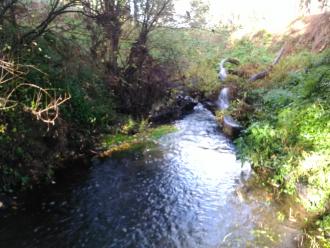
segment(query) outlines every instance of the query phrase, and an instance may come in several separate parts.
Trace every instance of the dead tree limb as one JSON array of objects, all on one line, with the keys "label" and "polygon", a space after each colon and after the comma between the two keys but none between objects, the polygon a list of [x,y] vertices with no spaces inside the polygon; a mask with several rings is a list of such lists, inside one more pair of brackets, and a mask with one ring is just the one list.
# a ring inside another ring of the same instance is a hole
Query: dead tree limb
[{"label": "dead tree limb", "polygon": [[273,68],[280,60],[284,52],[284,45],[277,54],[277,55],[273,62],[267,69],[252,76],[250,78],[248,81],[251,82],[258,81],[256,80],[262,79],[269,75],[269,74]]}]

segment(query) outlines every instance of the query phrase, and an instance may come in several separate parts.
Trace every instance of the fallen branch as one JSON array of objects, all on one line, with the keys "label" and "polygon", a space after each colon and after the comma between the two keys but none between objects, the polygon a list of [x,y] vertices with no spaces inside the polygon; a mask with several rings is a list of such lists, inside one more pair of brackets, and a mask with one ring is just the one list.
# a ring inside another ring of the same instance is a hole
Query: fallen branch
[{"label": "fallen branch", "polygon": [[280,60],[284,52],[284,45],[277,54],[277,55],[273,62],[269,68],[250,77],[251,78],[247,81],[252,82],[257,81],[257,80],[265,78],[270,73],[273,68]]}]

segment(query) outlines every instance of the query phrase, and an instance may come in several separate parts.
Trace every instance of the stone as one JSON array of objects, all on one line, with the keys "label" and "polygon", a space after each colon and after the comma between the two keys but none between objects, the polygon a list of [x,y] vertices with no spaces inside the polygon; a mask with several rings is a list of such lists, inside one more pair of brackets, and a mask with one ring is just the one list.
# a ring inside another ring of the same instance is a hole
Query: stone
[{"label": "stone", "polygon": [[167,103],[154,109],[149,115],[151,122],[158,124],[162,124],[167,123],[180,118],[187,114],[191,112],[197,104],[198,102],[191,97],[189,96],[178,95],[170,104]]}]

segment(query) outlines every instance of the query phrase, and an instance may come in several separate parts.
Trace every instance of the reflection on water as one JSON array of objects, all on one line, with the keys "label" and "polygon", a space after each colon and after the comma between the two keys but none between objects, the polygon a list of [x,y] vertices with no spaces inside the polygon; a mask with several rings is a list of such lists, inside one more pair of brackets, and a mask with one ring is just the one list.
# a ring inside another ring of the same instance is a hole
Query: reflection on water
[{"label": "reflection on water", "polygon": [[[276,220],[276,210],[265,202],[246,202],[236,193],[235,189],[249,173],[249,168],[242,168],[240,163],[236,160],[233,147],[229,140],[219,133],[216,122],[210,112],[198,106],[193,113],[176,124],[179,130],[160,139],[157,145],[142,152],[109,159],[103,162],[96,163],[87,171],[75,171],[67,180],[38,193],[37,199],[31,199],[31,205],[25,210],[9,213],[1,218],[0,235],[0,247],[170,247],[265,247],[276,247],[276,241],[285,231]],[[289,241],[285,247],[290,247]],[[264,226],[263,230],[257,231]]]}]

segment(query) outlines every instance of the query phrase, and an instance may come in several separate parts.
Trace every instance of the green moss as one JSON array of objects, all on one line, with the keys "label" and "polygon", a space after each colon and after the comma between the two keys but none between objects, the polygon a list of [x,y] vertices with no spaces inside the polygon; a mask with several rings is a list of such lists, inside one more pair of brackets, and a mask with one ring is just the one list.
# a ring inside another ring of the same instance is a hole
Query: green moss
[{"label": "green moss", "polygon": [[115,152],[122,152],[122,151],[135,149],[148,144],[151,143],[165,135],[177,130],[174,125],[163,125],[153,128],[145,129],[142,131],[133,135],[125,134],[121,133],[110,135],[105,136],[102,141],[102,147],[104,151],[99,155],[102,157],[106,157],[111,156]]},{"label": "green moss", "polygon": [[102,143],[103,147],[110,147],[114,145],[118,145],[124,143],[133,141],[136,137],[132,135],[123,134],[119,133],[120,134],[108,135],[103,138],[103,139]]},{"label": "green moss", "polygon": [[158,127],[150,129],[149,132],[148,136],[152,139],[158,139],[165,135],[170,133],[173,132],[177,131],[177,128],[173,125],[163,125]]}]

